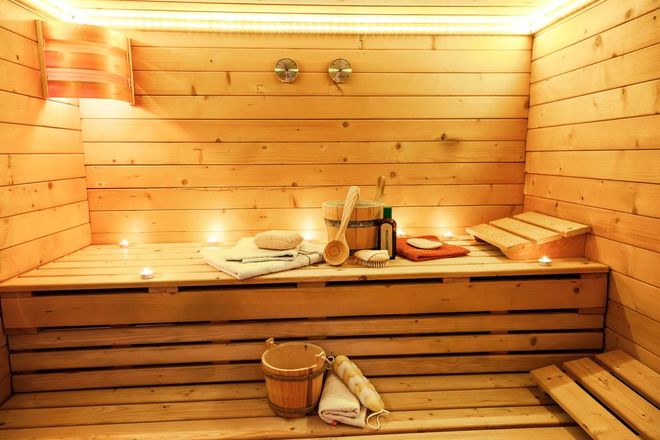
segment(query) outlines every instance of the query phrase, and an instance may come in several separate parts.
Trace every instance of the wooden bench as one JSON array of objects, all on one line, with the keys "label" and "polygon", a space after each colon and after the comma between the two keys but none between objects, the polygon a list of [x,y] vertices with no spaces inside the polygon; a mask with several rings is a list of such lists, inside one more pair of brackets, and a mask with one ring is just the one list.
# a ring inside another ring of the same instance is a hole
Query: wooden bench
[{"label": "wooden bench", "polygon": [[[350,355],[378,385],[392,411],[381,434],[396,433],[395,438],[532,438],[542,435],[552,439],[585,438],[567,415],[534,388],[527,371],[551,363],[559,363],[602,351],[608,267],[582,259],[557,259],[547,268],[534,261],[509,261],[492,245],[456,240],[470,249],[470,256],[419,263],[398,259],[385,269],[366,268],[350,263],[338,268],[321,265],[238,282],[203,263],[198,253],[203,244],[136,245],[124,250],[116,246],[91,246],[0,284],[14,394],[0,412],[0,438],[50,438],[73,432],[82,439],[102,432],[112,438],[172,438],[314,438],[337,435],[363,435],[371,432],[349,427],[329,427],[316,417],[288,421],[272,416],[265,402],[259,361],[266,338],[315,341],[330,353]],[[142,280],[137,273],[146,265],[155,271],[154,279]],[[498,428],[497,436],[487,433],[490,428]]]},{"label": "wooden bench", "polygon": [[615,439],[637,439],[639,434],[643,439],[654,440],[660,439],[660,376],[652,370],[623,351],[618,350],[601,354],[595,356],[595,361],[587,357],[563,363],[564,372],[555,365],[533,370],[531,374],[540,387],[545,391],[594,439],[600,440]]}]

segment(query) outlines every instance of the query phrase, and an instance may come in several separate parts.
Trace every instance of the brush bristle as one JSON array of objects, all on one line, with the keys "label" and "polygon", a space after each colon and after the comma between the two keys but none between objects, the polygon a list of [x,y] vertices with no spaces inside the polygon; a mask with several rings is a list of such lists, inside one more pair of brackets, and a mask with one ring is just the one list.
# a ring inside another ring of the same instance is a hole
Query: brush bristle
[{"label": "brush bristle", "polygon": [[389,262],[389,253],[385,250],[362,250],[355,252],[356,261],[364,266],[369,267],[381,268],[387,266]]},{"label": "brush bristle", "polygon": [[367,261],[359,259],[356,259],[357,262],[362,265],[366,267],[379,268],[387,267],[389,262],[390,261]]}]

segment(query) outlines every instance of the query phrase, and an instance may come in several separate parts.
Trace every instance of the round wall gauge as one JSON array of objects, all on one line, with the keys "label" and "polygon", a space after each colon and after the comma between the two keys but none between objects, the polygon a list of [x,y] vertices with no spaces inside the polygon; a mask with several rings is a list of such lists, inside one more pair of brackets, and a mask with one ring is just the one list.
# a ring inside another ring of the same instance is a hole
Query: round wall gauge
[{"label": "round wall gauge", "polygon": [[352,72],[351,64],[345,59],[340,58],[332,61],[329,66],[328,71],[331,78],[335,83],[342,83],[348,80]]},{"label": "round wall gauge", "polygon": [[299,72],[298,64],[292,59],[288,58],[283,58],[278,60],[275,66],[274,70],[276,75],[280,81],[285,82],[291,82],[295,80]]}]

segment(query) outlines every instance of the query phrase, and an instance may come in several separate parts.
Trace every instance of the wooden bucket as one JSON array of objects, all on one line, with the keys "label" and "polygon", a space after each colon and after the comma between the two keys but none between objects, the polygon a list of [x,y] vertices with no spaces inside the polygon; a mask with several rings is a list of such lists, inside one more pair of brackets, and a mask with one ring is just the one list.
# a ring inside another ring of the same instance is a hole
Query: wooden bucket
[{"label": "wooden bucket", "polygon": [[290,418],[303,416],[313,411],[319,400],[323,383],[323,374],[325,370],[325,351],[317,345],[303,342],[292,342],[280,344],[275,344],[272,338],[267,341],[268,348],[262,355],[262,367],[266,382],[268,404],[275,413],[280,416]]},{"label": "wooden bucket", "polygon": [[[377,249],[379,245],[378,242],[378,230],[377,221],[383,218],[383,211],[384,203],[370,200],[359,200],[351,216],[346,232],[346,240],[351,251],[366,249]],[[339,226],[343,210],[344,200],[342,200],[324,202],[322,206],[327,232],[328,240],[334,240]]]}]

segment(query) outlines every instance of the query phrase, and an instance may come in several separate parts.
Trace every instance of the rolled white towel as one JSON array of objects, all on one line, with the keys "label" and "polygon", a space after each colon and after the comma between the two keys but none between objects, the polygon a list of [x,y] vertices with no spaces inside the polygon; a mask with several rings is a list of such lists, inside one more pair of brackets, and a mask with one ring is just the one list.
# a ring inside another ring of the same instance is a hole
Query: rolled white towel
[{"label": "rolled white towel", "polygon": [[366,427],[366,408],[362,406],[357,398],[336,375],[332,373],[328,373],[326,377],[321,398],[319,404],[318,413],[321,419],[327,423],[335,425],[338,422],[362,428]]}]

